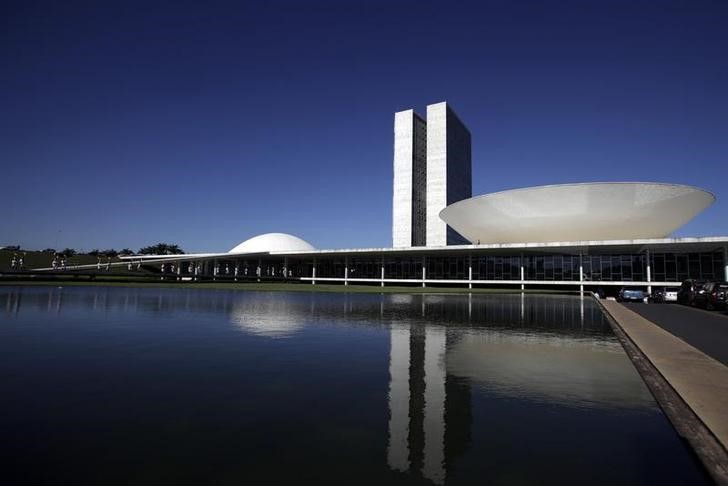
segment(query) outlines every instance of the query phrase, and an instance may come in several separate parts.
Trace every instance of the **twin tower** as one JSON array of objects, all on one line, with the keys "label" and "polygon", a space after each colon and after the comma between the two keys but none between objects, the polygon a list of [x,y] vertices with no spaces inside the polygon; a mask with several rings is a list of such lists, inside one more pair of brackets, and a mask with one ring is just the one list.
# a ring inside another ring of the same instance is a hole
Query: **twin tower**
[{"label": "twin tower", "polygon": [[395,113],[394,134],[393,221],[393,247],[440,246],[470,243],[440,219],[439,214],[447,205],[472,197],[471,156],[471,133],[445,101],[427,106],[426,121],[411,109]]}]

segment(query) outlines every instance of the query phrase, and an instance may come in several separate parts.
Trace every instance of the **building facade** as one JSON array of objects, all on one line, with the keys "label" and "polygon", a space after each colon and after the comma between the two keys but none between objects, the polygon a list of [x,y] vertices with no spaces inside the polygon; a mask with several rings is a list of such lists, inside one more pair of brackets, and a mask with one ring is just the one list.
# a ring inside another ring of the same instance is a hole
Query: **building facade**
[{"label": "building facade", "polygon": [[728,237],[703,237],[613,241],[575,242],[505,245],[470,245],[439,247],[330,250],[306,250],[274,251],[244,254],[222,254],[169,256],[160,261],[150,256],[149,265],[172,260],[179,262],[169,277],[196,280],[245,281],[298,281],[311,283],[387,285],[529,288],[556,288],[581,291],[602,291],[609,295],[615,293],[623,286],[638,286],[650,291],[655,287],[674,287],[687,278],[706,280],[728,280]]},{"label": "building facade", "polygon": [[467,244],[467,240],[446,224],[439,216],[440,211],[452,203],[472,197],[471,138],[468,130],[446,102],[427,106],[427,119],[425,120],[412,110],[395,113],[394,134],[393,192],[393,222],[392,227],[393,247],[413,247]]}]

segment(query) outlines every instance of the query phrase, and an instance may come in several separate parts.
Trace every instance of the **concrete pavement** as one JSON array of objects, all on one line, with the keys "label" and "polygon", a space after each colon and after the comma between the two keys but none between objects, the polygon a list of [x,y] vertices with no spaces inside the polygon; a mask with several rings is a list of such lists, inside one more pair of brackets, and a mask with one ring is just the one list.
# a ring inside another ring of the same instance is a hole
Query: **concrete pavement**
[{"label": "concrete pavement", "polygon": [[654,304],[624,303],[626,307],[635,312],[679,338],[725,365],[728,366],[728,315],[721,311],[709,311],[677,304]]},{"label": "concrete pavement", "polygon": [[[655,395],[678,431],[687,438],[715,480],[720,484],[728,484],[728,367],[630,309],[614,301],[600,301],[606,310],[629,339],[641,352],[698,419],[691,422],[684,412],[675,412],[678,408],[666,405],[658,394]],[[705,427],[709,433],[696,433],[693,429]],[[650,388],[656,392],[649,379],[645,378]],[[636,364],[644,378],[644,371]],[[633,355],[628,353],[635,362]],[[681,422],[680,428],[676,422]]]}]

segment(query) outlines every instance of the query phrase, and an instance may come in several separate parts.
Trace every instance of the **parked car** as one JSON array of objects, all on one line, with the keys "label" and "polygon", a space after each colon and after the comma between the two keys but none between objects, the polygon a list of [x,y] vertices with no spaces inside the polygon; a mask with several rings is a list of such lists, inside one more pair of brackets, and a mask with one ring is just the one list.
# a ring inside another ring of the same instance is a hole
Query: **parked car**
[{"label": "parked car", "polygon": [[728,283],[724,282],[706,282],[694,297],[694,305],[704,308],[709,309],[717,308],[721,309],[726,307],[726,299],[728,296]]},{"label": "parked car", "polygon": [[677,300],[678,288],[672,288],[664,287],[653,290],[650,296],[649,300],[656,303],[663,303],[676,302]]},{"label": "parked car", "polygon": [[678,291],[677,296],[677,302],[681,304],[690,305],[694,305],[694,299],[697,293],[701,290],[702,286],[705,282],[700,280],[693,279],[689,279],[682,282],[681,286]]},{"label": "parked car", "polygon": [[648,295],[647,292],[639,288],[633,287],[623,287],[618,294],[617,301],[621,302],[626,301],[641,302],[645,301]]}]

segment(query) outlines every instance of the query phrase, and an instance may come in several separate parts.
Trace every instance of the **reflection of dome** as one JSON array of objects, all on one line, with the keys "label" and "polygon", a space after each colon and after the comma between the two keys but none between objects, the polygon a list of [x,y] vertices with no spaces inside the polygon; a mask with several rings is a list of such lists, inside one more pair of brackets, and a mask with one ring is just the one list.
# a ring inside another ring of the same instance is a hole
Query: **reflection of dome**
[{"label": "reflection of dome", "polygon": [[618,182],[614,183],[589,183],[542,186],[492,193],[463,200],[450,205],[440,212],[441,219],[471,242],[490,243],[511,243],[664,238],[689,221],[716,200],[712,194],[691,186],[671,184]]},{"label": "reflection of dome", "polygon": [[257,253],[277,251],[301,251],[316,250],[313,246],[305,240],[289,234],[281,233],[268,233],[253,237],[241,243],[229,251],[229,253]]},{"label": "reflection of dome", "polygon": [[261,336],[276,338],[283,338],[288,337],[304,326],[303,314],[295,304],[288,303],[283,299],[277,299],[263,300],[263,298],[257,298],[253,300],[240,299],[233,302],[230,318],[231,322],[239,327],[242,331]]}]

